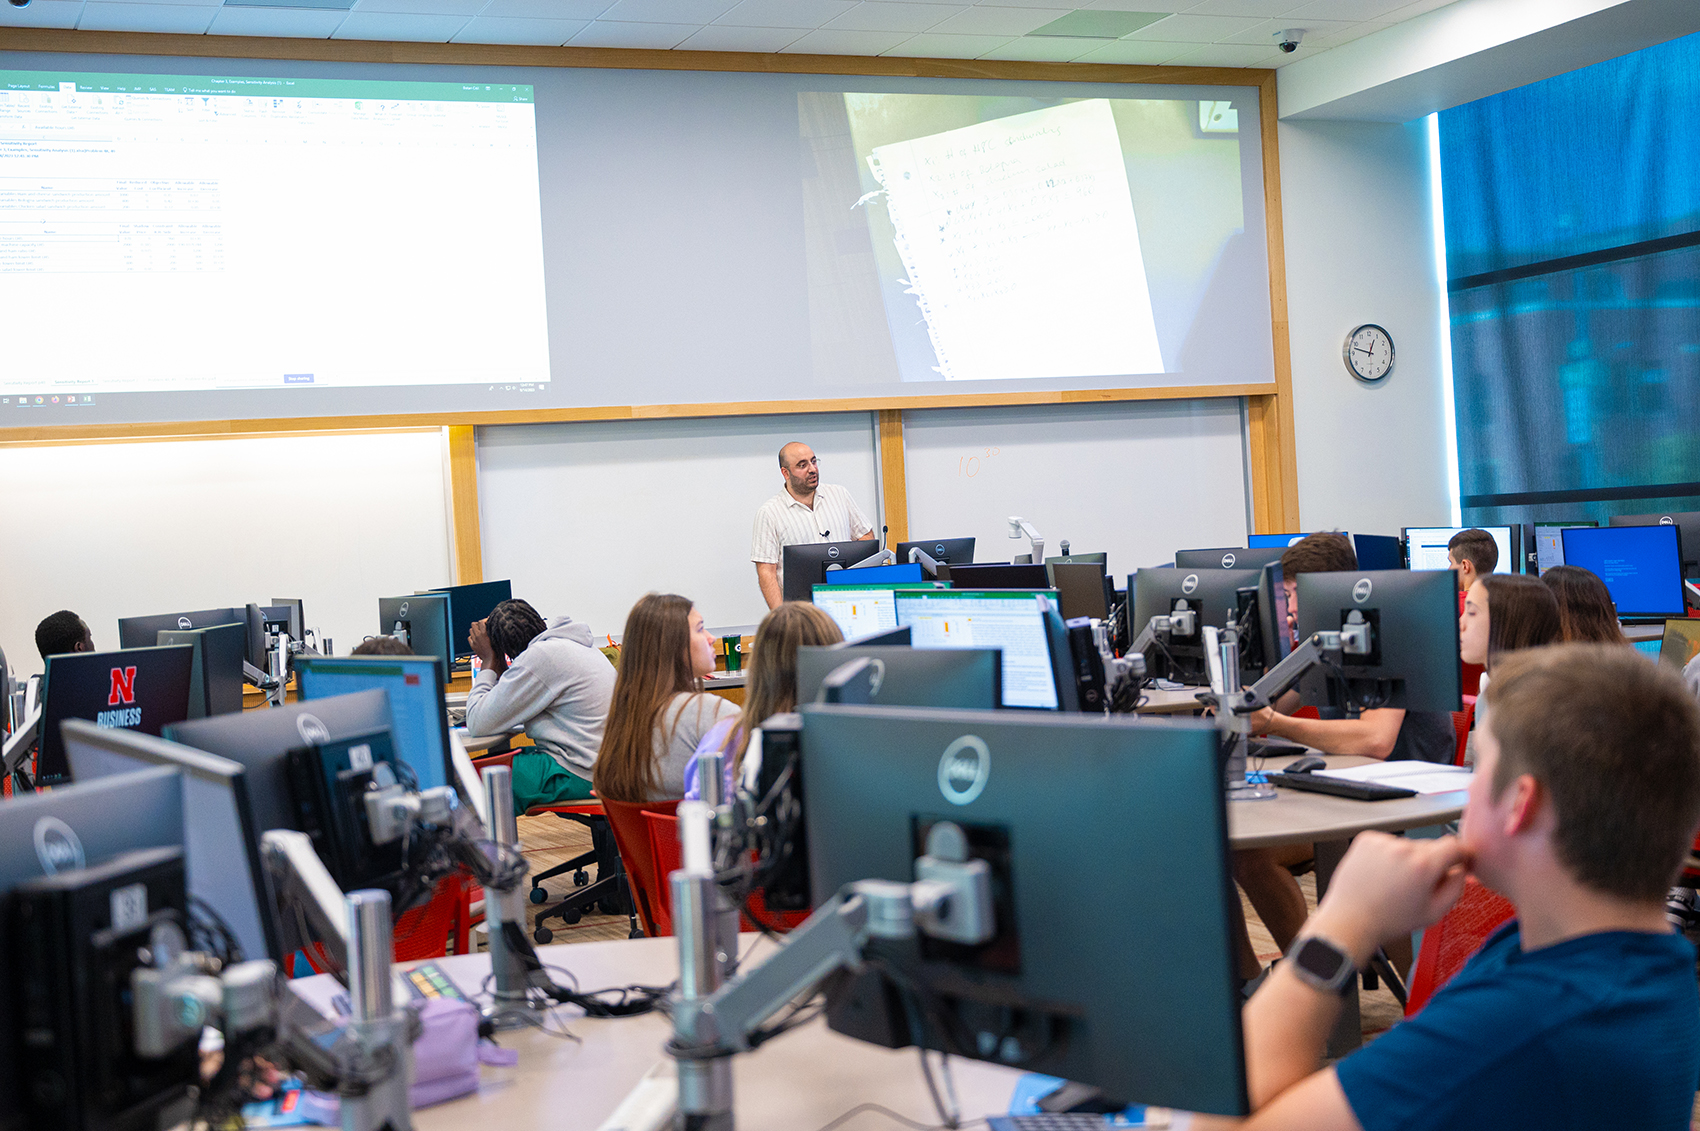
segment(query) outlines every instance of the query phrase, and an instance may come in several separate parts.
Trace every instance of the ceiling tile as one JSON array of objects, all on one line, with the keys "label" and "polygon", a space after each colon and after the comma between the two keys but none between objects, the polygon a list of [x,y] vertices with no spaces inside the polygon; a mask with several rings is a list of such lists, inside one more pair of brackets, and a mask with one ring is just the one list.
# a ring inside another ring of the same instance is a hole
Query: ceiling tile
[{"label": "ceiling tile", "polygon": [[702,28],[677,46],[681,50],[728,51],[771,53],[779,51],[807,33],[804,29],[780,28],[736,27],[712,25]]},{"label": "ceiling tile", "polygon": [[976,0],[977,6],[991,8],[1008,7],[1043,8],[1052,10],[1054,19],[1056,10],[1068,10],[1079,6],[1072,0]]},{"label": "ceiling tile", "polygon": [[1139,12],[1160,12],[1164,14],[1171,14],[1186,7],[1188,0],[1088,0],[1083,3],[1078,3],[1074,6],[1080,10],[1096,10]]},{"label": "ceiling tile", "polygon": [[1410,2],[1410,0],[1309,0],[1285,14],[1296,19],[1334,20],[1354,23],[1378,19]]},{"label": "ceiling tile", "polygon": [[564,44],[588,24],[586,20],[554,20],[480,16],[469,21],[450,42],[492,44],[517,44],[539,46],[559,46]]},{"label": "ceiling tile", "polygon": [[912,37],[885,54],[909,58],[938,58],[967,59],[978,58],[986,52],[1002,46],[1013,38],[1008,36],[988,36],[928,33]]},{"label": "ceiling tile", "polygon": [[468,18],[479,13],[485,5],[485,0],[357,0],[354,13],[394,13],[414,15],[447,16],[457,16]]},{"label": "ceiling tile", "polygon": [[199,34],[206,31],[217,8],[207,7],[129,3],[98,2],[92,0],[84,6],[77,25],[79,30],[122,31]]},{"label": "ceiling tile", "polygon": [[423,42],[448,42],[468,20],[464,16],[408,14],[369,12],[350,12],[334,33],[331,38]]},{"label": "ceiling tile", "polygon": [[1259,21],[1253,19],[1185,14],[1177,14],[1137,31],[1129,38],[1201,43],[1214,43],[1257,26]]},{"label": "ceiling tile", "polygon": [[1035,35],[1115,40],[1156,22],[1171,14],[1167,12],[1104,10],[1077,10],[1067,13],[1028,34]]},{"label": "ceiling tile", "polygon": [[940,33],[1021,36],[1054,20],[1058,16],[1054,9],[997,7],[980,4],[940,23],[930,30]]},{"label": "ceiling tile", "polygon": [[1389,17],[1398,20],[1405,20],[1446,6],[1456,0],[1416,0],[1390,12]]},{"label": "ceiling tile", "polygon": [[596,18],[609,8],[615,0],[491,0],[479,13],[483,17],[590,20]]},{"label": "ceiling tile", "polygon": [[735,6],[738,0],[617,0],[597,18],[612,21],[681,24],[685,23],[708,24]]},{"label": "ceiling tile", "polygon": [[226,7],[219,10],[208,30],[209,34],[270,37],[329,38],[348,15],[347,11],[235,7]]},{"label": "ceiling tile", "polygon": [[1281,16],[1300,6],[1306,0],[1198,0],[1190,5],[1183,2],[1179,7],[1187,14],[1268,18]]},{"label": "ceiling tile", "polygon": [[842,15],[855,6],[855,0],[744,0],[714,22],[725,25],[770,27],[817,28]]},{"label": "ceiling tile", "polygon": [[673,48],[699,29],[700,25],[644,23],[608,21],[593,21],[569,41],[569,45],[578,46],[664,50]]},{"label": "ceiling tile", "polygon": [[1287,57],[1272,44],[1268,47],[1222,44],[1200,45],[1169,60],[1169,65],[1180,66],[1232,67],[1271,67],[1276,61]]},{"label": "ceiling tile", "polygon": [[1102,46],[1097,50],[1082,56],[1078,61],[1085,63],[1129,65],[1159,65],[1178,55],[1194,49],[1196,45],[1183,44],[1160,41],[1120,40]]},{"label": "ceiling tile", "polygon": [[926,31],[945,19],[965,11],[967,6],[962,4],[863,2],[827,24],[827,28],[875,31],[891,31],[913,33]]},{"label": "ceiling tile", "polygon": [[1301,43],[1301,50],[1318,44],[1328,36],[1356,26],[1347,22],[1314,20],[1307,22],[1290,17],[1263,21],[1241,32],[1221,38],[1218,42],[1248,45],[1275,45],[1274,35],[1278,32],[1293,28],[1302,29],[1305,33]]},{"label": "ceiling tile", "polygon": [[986,53],[981,58],[997,60],[1047,62],[1069,62],[1104,46],[1106,41],[1093,39],[1053,37],[1031,38],[1017,38],[1002,47]]},{"label": "ceiling tile", "polygon": [[0,27],[23,27],[74,28],[83,7],[83,0],[36,0],[30,7],[21,9],[6,5],[0,9]]},{"label": "ceiling tile", "polygon": [[877,55],[894,48],[910,37],[907,33],[832,29],[820,29],[806,34],[784,49],[784,53],[851,55]]}]

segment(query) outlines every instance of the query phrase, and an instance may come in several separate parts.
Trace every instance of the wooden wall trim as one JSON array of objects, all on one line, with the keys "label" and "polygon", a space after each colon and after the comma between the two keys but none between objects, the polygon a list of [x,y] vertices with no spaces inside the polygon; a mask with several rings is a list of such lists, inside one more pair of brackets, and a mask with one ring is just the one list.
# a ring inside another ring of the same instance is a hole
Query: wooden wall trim
[{"label": "wooden wall trim", "polygon": [[471,584],[483,581],[476,441],[476,429],[470,426],[452,426],[447,428],[450,533],[451,539],[451,565],[455,585]]},{"label": "wooden wall trim", "polygon": [[1300,531],[1300,525],[1283,227],[1278,144],[1278,104],[1275,74],[1271,72],[1259,84],[1259,95],[1273,355],[1275,386],[1272,395],[1258,394],[1248,396],[1248,440],[1251,453],[1254,527],[1259,534]]},{"label": "wooden wall trim", "polygon": [[880,466],[881,495],[886,546],[894,546],[899,542],[908,540],[908,514],[906,484],[906,468],[902,410],[888,409],[878,411],[876,423]]},{"label": "wooden wall trim", "polygon": [[452,65],[702,71],[1030,80],[1098,83],[1251,86],[1275,79],[1273,69],[1188,67],[763,53],[432,43],[86,31],[0,27],[0,50],[124,55]]},{"label": "wooden wall trim", "polygon": [[75,425],[49,425],[0,428],[0,444],[59,443],[80,440],[227,438],[240,435],[381,430],[419,430],[443,427],[623,420],[695,418],[1011,405],[1066,404],[1258,396],[1276,393],[1276,385],[1259,384],[1026,392],[1002,394],[898,396],[843,399],[588,407],[330,417],[262,418],[213,421],[179,421]]}]

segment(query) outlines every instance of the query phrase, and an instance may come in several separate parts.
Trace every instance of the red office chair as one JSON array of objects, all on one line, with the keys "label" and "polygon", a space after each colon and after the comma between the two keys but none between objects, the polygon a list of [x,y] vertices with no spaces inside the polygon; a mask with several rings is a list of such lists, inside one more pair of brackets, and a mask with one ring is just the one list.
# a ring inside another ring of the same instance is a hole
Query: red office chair
[{"label": "red office chair", "polygon": [[[651,857],[660,886],[660,905],[663,909],[656,924],[661,934],[671,934],[669,874],[680,867],[682,853],[678,839],[676,815],[657,812],[645,812],[643,816],[649,832]],[[743,929],[760,929],[782,933],[790,932],[808,919],[809,912],[773,912],[766,908],[764,894],[759,888],[750,893],[741,915]]]},{"label": "red office chair", "polygon": [[1456,735],[1455,766],[1465,766],[1468,736],[1472,727],[1476,708],[1475,701],[1466,703],[1465,711],[1451,712]]},{"label": "red office chair", "polygon": [[470,892],[474,885],[468,877],[453,875],[439,881],[430,900],[406,911],[396,918],[393,928],[393,952],[395,962],[410,961],[444,956],[449,953],[467,954],[470,948]]},{"label": "red office chair", "polygon": [[1433,994],[1456,974],[1494,931],[1515,915],[1515,909],[1508,900],[1471,877],[1461,898],[1442,919],[1424,932],[1420,952],[1412,973],[1405,1013],[1407,1017],[1415,1015]]},{"label": "red office chair", "polygon": [[647,817],[664,817],[676,823],[675,813],[679,802],[675,800],[645,803],[620,802],[604,799],[604,805],[629,885],[635,910],[642,924],[642,934],[652,937],[671,935],[670,900],[666,877],[677,865],[676,841],[668,870],[658,873]]}]

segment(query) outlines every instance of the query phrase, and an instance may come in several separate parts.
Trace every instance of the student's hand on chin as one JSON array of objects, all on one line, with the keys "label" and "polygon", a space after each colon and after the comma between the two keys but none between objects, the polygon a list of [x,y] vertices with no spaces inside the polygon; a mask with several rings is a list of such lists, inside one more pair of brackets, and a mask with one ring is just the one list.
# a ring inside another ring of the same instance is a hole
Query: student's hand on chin
[{"label": "student's hand on chin", "polygon": [[1469,850],[1455,837],[1411,839],[1370,831],[1359,834],[1334,874],[1327,893],[1307,930],[1328,938],[1365,961],[1380,943],[1433,923],[1446,913],[1462,894],[1471,860]]}]

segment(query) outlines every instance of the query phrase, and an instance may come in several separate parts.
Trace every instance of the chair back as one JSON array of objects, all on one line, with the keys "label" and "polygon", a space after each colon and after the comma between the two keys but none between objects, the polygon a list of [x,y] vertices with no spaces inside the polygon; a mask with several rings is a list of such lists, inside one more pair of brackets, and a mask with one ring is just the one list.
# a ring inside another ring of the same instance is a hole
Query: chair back
[{"label": "chair back", "polygon": [[1466,703],[1465,711],[1451,712],[1456,735],[1456,746],[1454,766],[1465,766],[1467,742],[1474,718],[1476,706],[1475,701]]},{"label": "chair back", "polygon": [[671,936],[670,874],[682,866],[682,849],[678,840],[678,819],[676,814],[646,811],[643,816],[657,882],[658,896],[654,909],[656,935]]},{"label": "chair back", "polygon": [[455,954],[466,954],[469,948],[471,880],[458,874],[446,877],[438,882],[430,899],[424,904],[411,908],[396,918],[393,927],[393,952],[395,962],[412,961],[444,956],[449,953],[451,944]]},{"label": "chair back", "polygon": [[1467,881],[1463,895],[1441,920],[1425,930],[1410,983],[1405,1013],[1407,1017],[1415,1015],[1433,994],[1461,969],[1494,931],[1515,915],[1515,909],[1508,900],[1471,877]]},{"label": "chair back", "polygon": [[643,803],[624,802],[603,798],[601,802],[616,841],[641,924],[646,935],[657,937],[671,933],[669,919],[664,930],[656,915],[666,916],[669,905],[665,873],[658,873],[652,851],[648,825],[643,816],[645,812],[672,815],[680,804],[677,800]]}]

